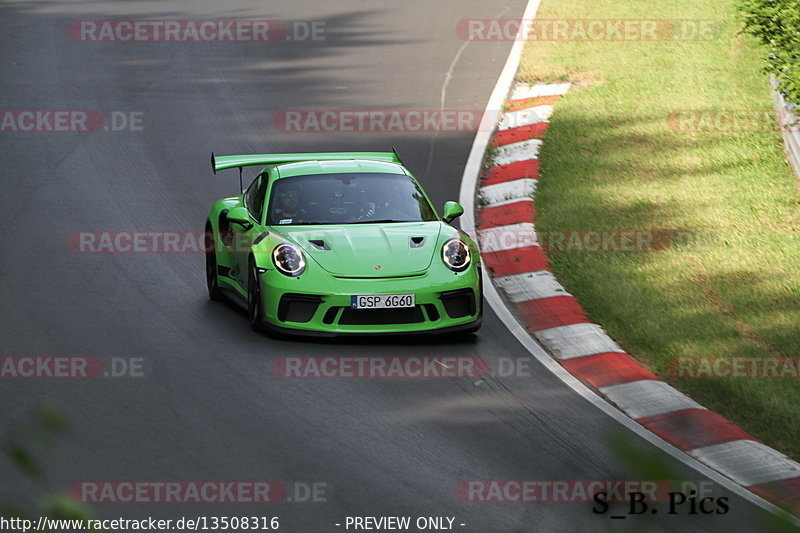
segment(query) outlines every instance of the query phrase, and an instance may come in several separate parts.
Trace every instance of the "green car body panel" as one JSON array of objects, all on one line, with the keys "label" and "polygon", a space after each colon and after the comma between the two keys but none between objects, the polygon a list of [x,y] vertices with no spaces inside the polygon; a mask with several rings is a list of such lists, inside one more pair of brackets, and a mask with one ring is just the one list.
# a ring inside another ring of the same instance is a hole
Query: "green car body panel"
[{"label": "green car body panel", "polygon": [[[481,263],[477,243],[436,215],[436,220],[413,222],[268,225],[268,208],[275,183],[289,177],[331,174],[396,174],[410,177],[428,204],[429,200],[409,171],[403,167],[396,153],[350,152],[346,153],[270,154],[212,157],[213,171],[246,166],[266,165],[257,178],[267,179],[261,212],[254,216],[247,209],[245,195],[223,198],[214,203],[207,220],[207,275],[212,298],[217,300],[222,293],[250,308],[252,326],[274,332],[331,336],[335,335],[467,331],[477,331],[482,319]],[[415,294],[415,307],[389,310],[353,309],[351,305],[353,295],[404,294]],[[305,269],[297,277],[284,274],[273,261],[273,252],[280,244],[289,244],[300,250],[305,260]],[[452,239],[459,239],[468,248],[471,261],[463,271],[454,271],[443,262],[442,247]],[[460,214],[460,205],[448,205],[452,213]],[[257,323],[253,323],[254,301],[257,306]]]}]

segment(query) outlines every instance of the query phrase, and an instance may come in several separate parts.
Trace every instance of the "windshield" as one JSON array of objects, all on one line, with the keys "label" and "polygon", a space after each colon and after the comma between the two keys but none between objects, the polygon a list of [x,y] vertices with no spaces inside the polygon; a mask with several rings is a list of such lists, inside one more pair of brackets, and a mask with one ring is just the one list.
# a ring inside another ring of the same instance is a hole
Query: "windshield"
[{"label": "windshield", "polygon": [[267,223],[271,225],[339,224],[405,222],[436,221],[437,217],[429,203],[411,178],[405,175],[373,173],[355,173],[351,174],[326,174],[301,176],[278,179],[272,186]]}]

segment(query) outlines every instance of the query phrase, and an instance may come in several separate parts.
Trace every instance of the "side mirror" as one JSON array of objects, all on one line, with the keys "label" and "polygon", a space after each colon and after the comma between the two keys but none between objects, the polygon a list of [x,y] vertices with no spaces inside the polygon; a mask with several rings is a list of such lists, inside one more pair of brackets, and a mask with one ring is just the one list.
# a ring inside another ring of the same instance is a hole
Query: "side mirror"
[{"label": "side mirror", "polygon": [[240,206],[232,209],[228,212],[226,216],[229,221],[237,224],[244,227],[244,229],[252,228],[253,224],[247,211],[246,208]]},{"label": "side mirror", "polygon": [[444,204],[444,211],[443,220],[448,224],[456,218],[460,216],[464,213],[463,207],[458,203],[454,201],[449,201]]}]

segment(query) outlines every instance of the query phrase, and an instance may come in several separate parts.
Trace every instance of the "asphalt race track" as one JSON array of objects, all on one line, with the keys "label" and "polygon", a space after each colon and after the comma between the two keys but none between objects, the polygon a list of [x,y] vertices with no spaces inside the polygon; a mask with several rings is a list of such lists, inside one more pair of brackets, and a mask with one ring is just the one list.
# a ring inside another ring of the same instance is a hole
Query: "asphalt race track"
[{"label": "asphalt race track", "polygon": [[[34,482],[0,458],[0,504],[15,503],[37,513],[31,502],[44,490],[61,491],[80,481],[279,480],[296,501],[310,484],[323,488],[315,501],[273,503],[103,503],[89,506],[97,518],[279,516],[282,531],[306,533],[344,531],[347,516],[449,516],[457,530],[481,533],[633,530],[638,531],[767,531],[769,514],[750,502],[719,489],[731,506],[727,514],[661,514],[617,520],[592,513],[592,502],[481,503],[461,501],[456,488],[465,480],[635,480],[646,456],[678,477],[700,484],[705,478],[628,432],[537,364],[489,309],[481,331],[475,336],[318,340],[278,340],[250,331],[245,313],[233,304],[211,303],[206,294],[202,253],[81,253],[68,243],[76,231],[201,231],[212,201],[238,191],[236,170],[211,174],[208,154],[397,149],[440,209],[445,200],[454,200],[475,130],[410,132],[280,131],[273,118],[286,110],[483,110],[510,48],[511,42],[464,42],[454,27],[463,18],[520,17],[523,0],[357,1],[38,1],[0,2],[0,39],[4,56],[0,106],[6,110],[87,110],[107,127],[88,132],[1,131],[4,190],[0,242],[2,316],[0,356],[90,356],[104,360],[141,358],[143,376],[88,379],[0,379],[0,437],[11,440],[37,404],[53,405],[69,419],[74,429],[52,450],[35,452],[45,465],[46,482]],[[288,379],[277,376],[272,363],[280,356],[480,356],[497,368],[515,362],[513,375],[473,379]],[[275,42],[89,42],[74,31],[76,20],[233,19],[283,20],[290,40]],[[643,455],[621,455],[610,445],[615,435]],[[301,29],[313,23],[323,32],[302,40]]]}]

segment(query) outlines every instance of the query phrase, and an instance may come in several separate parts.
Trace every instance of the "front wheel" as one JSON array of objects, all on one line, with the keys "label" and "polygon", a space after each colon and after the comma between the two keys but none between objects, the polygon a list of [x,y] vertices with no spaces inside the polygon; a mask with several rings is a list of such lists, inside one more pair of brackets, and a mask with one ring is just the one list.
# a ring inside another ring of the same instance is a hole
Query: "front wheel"
[{"label": "front wheel", "polygon": [[255,331],[265,331],[263,303],[260,278],[255,262],[251,256],[249,263],[248,288],[248,315],[251,327]]}]

